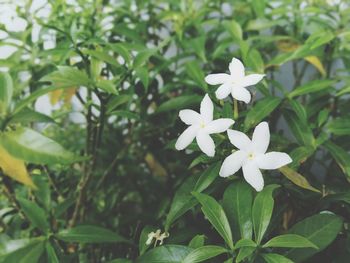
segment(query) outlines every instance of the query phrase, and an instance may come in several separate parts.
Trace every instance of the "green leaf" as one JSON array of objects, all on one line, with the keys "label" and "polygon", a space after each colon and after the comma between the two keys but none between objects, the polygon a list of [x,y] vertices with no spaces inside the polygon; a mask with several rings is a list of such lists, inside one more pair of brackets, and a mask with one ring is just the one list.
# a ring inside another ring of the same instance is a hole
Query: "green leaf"
[{"label": "green leaf", "polygon": [[316,192],[320,193],[320,191],[312,186],[310,184],[307,180],[307,179],[297,172],[290,168],[286,166],[279,168],[280,171],[284,176],[295,184],[302,188]]},{"label": "green leaf", "polygon": [[252,233],[253,229],[252,225],[251,210],[253,201],[253,197],[252,188],[246,183],[242,181],[236,181],[226,188],[223,198],[223,206],[235,235],[235,236],[248,239],[252,238]]},{"label": "green leaf", "polygon": [[28,263],[39,262],[39,258],[40,258],[44,251],[44,242],[41,237],[33,240],[26,246],[18,249],[8,254],[4,257],[2,262],[5,263]]},{"label": "green leaf", "polygon": [[191,193],[194,195],[201,204],[202,206],[202,210],[205,215],[217,231],[222,237],[230,248],[233,249],[234,245],[233,244],[232,234],[230,226],[225,213],[221,206],[220,205],[215,199],[208,195],[195,192]]},{"label": "green leaf", "polygon": [[132,263],[132,261],[128,259],[123,259],[119,258],[121,259],[115,259],[111,261],[106,262],[108,263]]},{"label": "green leaf", "polygon": [[7,109],[11,102],[13,94],[13,82],[11,77],[8,73],[4,72],[0,72],[0,115],[4,115],[6,113]]},{"label": "green leaf", "polygon": [[334,143],[330,141],[328,141],[323,144],[323,145],[330,153],[333,157],[344,173],[349,179],[350,177],[350,154],[345,150],[341,147]]},{"label": "green leaf", "polygon": [[243,38],[243,32],[241,27],[239,23],[238,24],[235,20],[227,21],[228,20],[222,22],[222,23],[225,28],[229,33],[235,41],[236,40],[242,40]]},{"label": "green leaf", "polygon": [[186,212],[197,204],[197,200],[191,195],[191,191],[192,191],[195,185],[197,180],[195,176],[191,176],[183,182],[179,189],[176,192],[171,205],[170,210],[167,215],[165,226],[165,230],[167,233],[169,229],[173,222]]},{"label": "green leaf", "polygon": [[205,235],[195,235],[197,236],[193,237],[188,246],[191,248],[195,249],[200,247],[204,246],[205,240]]},{"label": "green leaf", "polygon": [[19,123],[23,125],[26,124],[34,122],[39,123],[55,123],[55,120],[48,116],[39,112],[34,111],[28,108],[25,108],[25,109],[13,115],[12,116],[8,122],[8,124],[12,124]]},{"label": "green leaf", "polygon": [[299,235],[293,234],[286,234],[284,235],[276,236],[263,245],[264,248],[269,247],[274,247],[295,248],[308,248],[306,247],[318,249],[316,248],[319,248],[314,244],[304,237]]},{"label": "green leaf", "polygon": [[86,73],[76,68],[68,66],[58,66],[58,71],[55,71],[44,77],[39,81],[51,82],[51,85],[58,88],[65,88],[83,86],[88,87],[90,86],[90,82],[89,78]]},{"label": "green leaf", "polygon": [[127,64],[130,64],[131,58],[130,54],[128,50],[124,45],[128,43],[117,43],[115,44],[110,44],[108,45],[112,50],[120,55],[124,59]]},{"label": "green leaf", "polygon": [[110,94],[118,95],[119,92],[117,91],[116,86],[111,80],[107,80],[101,79],[102,80],[98,80],[95,84],[98,88]]},{"label": "green leaf", "polygon": [[272,113],[278,106],[281,102],[282,101],[280,98],[274,97],[267,97],[263,99],[258,101],[248,112],[244,121],[244,130],[247,131],[252,127],[253,127],[260,122],[266,117]]},{"label": "green leaf", "polygon": [[139,254],[141,255],[145,253],[149,246],[149,245],[146,244],[146,242],[148,238],[148,234],[152,232],[154,232],[157,230],[153,227],[149,226],[145,226],[142,231],[140,236],[139,245]]},{"label": "green leaf", "polygon": [[336,83],[336,81],[327,79],[328,80],[317,80],[311,81],[303,85],[298,87],[291,92],[289,93],[288,97],[291,98],[302,95],[309,94],[315,92],[323,91],[323,90],[327,89],[331,86]]},{"label": "green leaf", "polygon": [[44,232],[44,233],[48,233],[49,229],[49,226],[47,217],[45,211],[35,203],[22,198],[17,198],[22,210],[33,226],[34,227],[38,228]]},{"label": "green leaf", "polygon": [[140,117],[139,115],[133,112],[124,110],[115,110],[117,111],[113,111],[109,114],[112,115],[113,115],[121,117],[128,119],[139,119]]},{"label": "green leaf", "polygon": [[260,244],[270,222],[273,210],[274,204],[274,200],[272,196],[274,190],[280,186],[276,185],[268,185],[260,192],[259,192],[255,198],[252,210],[252,215],[253,225],[255,237],[255,241]]},{"label": "green leaf", "polygon": [[149,73],[147,69],[148,68],[140,67],[135,70],[135,72],[136,76],[140,79],[145,89],[145,93],[146,92],[148,91],[149,81]]},{"label": "green leaf", "polygon": [[194,188],[194,191],[198,192],[202,192],[203,191],[208,187],[210,186],[210,185],[218,176],[221,165],[221,162],[217,162],[208,167],[204,172],[199,178]]},{"label": "green leaf", "polygon": [[318,249],[308,248],[300,248],[296,249],[294,248],[287,251],[286,256],[291,259],[297,262],[303,261],[315,254],[321,251],[325,248],[335,239],[342,227],[342,219],[334,214],[323,213],[309,217],[299,222],[292,227],[289,231],[290,234],[297,234],[302,236],[306,238],[318,247]]},{"label": "green leaf", "polygon": [[[32,93],[27,97],[18,102],[12,114],[15,114],[19,112],[29,105],[29,104],[33,102],[38,98],[48,93],[52,92],[56,90],[62,89],[64,88],[52,86],[51,87],[43,88],[36,91]],[[70,85],[69,87],[65,87],[67,88],[71,88]]]},{"label": "green leaf", "polygon": [[54,141],[40,134],[35,131],[28,128],[19,128],[18,130],[6,132],[1,134],[1,143],[4,148],[12,155],[17,158],[24,160],[31,163],[40,164],[58,164],[56,163],[68,164],[79,160],[79,157],[77,157],[63,148],[63,147]]},{"label": "green leaf", "polygon": [[63,230],[56,234],[55,237],[66,242],[90,243],[127,243],[131,244],[131,242],[118,234],[110,230],[98,226],[86,225],[82,225],[69,229]]},{"label": "green leaf", "polygon": [[335,119],[334,119],[327,124],[327,127],[329,131],[335,135],[341,136],[344,135],[349,135],[350,133],[350,118],[349,116],[340,117]]},{"label": "green leaf", "polygon": [[85,49],[87,50],[83,50],[83,53],[91,56],[107,63],[111,65],[113,65],[119,67],[120,65],[117,60],[117,59],[112,56],[106,52],[101,50],[91,50]]},{"label": "green leaf", "polygon": [[249,239],[240,239],[235,245],[235,249],[241,248],[244,247],[257,247],[257,245],[253,240]]},{"label": "green leaf", "polygon": [[118,95],[116,96],[115,96],[108,102],[107,107],[107,113],[109,113],[111,112],[121,105],[122,105],[129,102],[132,98],[132,96],[130,95]]},{"label": "green leaf", "polygon": [[272,253],[268,253],[270,254],[261,254],[261,255],[267,263],[294,263],[291,260],[281,255]]},{"label": "green leaf", "polygon": [[219,246],[208,245],[208,246],[199,247],[188,254],[182,262],[183,263],[194,263],[201,262],[227,252],[227,249],[224,248]]},{"label": "green leaf", "polygon": [[56,252],[54,248],[50,243],[51,242],[46,242],[46,246],[45,246],[48,259],[47,263],[59,263],[59,260],[57,256]]},{"label": "green leaf", "polygon": [[239,252],[236,259],[236,263],[238,263],[250,256],[256,249],[255,247],[242,247],[239,251]]},{"label": "green leaf", "polygon": [[197,105],[201,102],[202,98],[201,96],[195,95],[182,95],[184,96],[176,97],[164,102],[164,103],[159,106],[156,112],[158,113],[165,112],[169,111],[182,109],[193,105]]},{"label": "green leaf", "polygon": [[156,263],[181,263],[185,258],[193,249],[190,248],[185,246],[175,245],[167,245],[163,246],[157,247],[149,251],[137,259],[136,259],[135,263],[151,263],[149,262]]},{"label": "green leaf", "polygon": [[133,68],[137,68],[145,64],[149,59],[152,56],[157,52],[157,49],[148,49],[146,50],[140,51],[136,56],[133,63]]},{"label": "green leaf", "polygon": [[294,112],[290,111],[286,111],[283,115],[287,122],[294,136],[300,145],[302,145],[314,147],[315,143],[315,139],[313,135],[312,131],[310,127],[306,122],[299,118],[298,117]]},{"label": "green leaf", "polygon": [[305,108],[298,100],[292,99],[288,99],[288,101],[293,110],[296,114],[299,119],[304,123],[307,123],[308,119],[307,113]]},{"label": "green leaf", "polygon": [[197,61],[189,61],[191,62],[187,62],[185,66],[186,72],[186,73],[190,79],[192,79],[198,86],[200,88],[206,91],[207,89],[207,85],[204,79],[205,79],[205,77],[203,72]]}]

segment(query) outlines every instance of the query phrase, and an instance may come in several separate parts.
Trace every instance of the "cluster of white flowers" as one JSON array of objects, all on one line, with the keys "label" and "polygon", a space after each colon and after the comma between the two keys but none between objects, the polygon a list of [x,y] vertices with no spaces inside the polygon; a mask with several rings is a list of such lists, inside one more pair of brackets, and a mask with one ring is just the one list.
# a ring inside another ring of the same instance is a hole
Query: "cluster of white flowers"
[{"label": "cluster of white flowers", "polygon": [[[293,162],[288,154],[280,152],[270,152],[266,153],[270,140],[270,136],[269,127],[267,122],[262,122],[256,126],[251,141],[245,133],[229,129],[230,126],[234,124],[234,120],[228,118],[224,118],[213,120],[214,105],[207,93],[200,104],[200,114],[190,109],[181,110],[178,115],[182,121],[189,126],[180,136],[177,141],[175,146],[177,150],[184,150],[196,137],[196,141],[200,149],[207,155],[211,157],[215,156],[215,144],[209,134],[227,132],[230,141],[238,150],[235,151],[224,160],[219,173],[221,177],[227,177],[235,173],[242,167],[244,179],[257,191],[261,191],[264,186],[264,181],[260,169],[276,169]],[[257,84],[265,75],[261,74],[255,74],[245,75],[245,69],[240,60],[233,58],[229,66],[230,74],[222,73],[208,75],[204,80],[211,85],[220,85],[215,94],[218,99],[225,99],[231,92],[232,98],[249,104],[251,98],[251,93],[245,87]]]}]

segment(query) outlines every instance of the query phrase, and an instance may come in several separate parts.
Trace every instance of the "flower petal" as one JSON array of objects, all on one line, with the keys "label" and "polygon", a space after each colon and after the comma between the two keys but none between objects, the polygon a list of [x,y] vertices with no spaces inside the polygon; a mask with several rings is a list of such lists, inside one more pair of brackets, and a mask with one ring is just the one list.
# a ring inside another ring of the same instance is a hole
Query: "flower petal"
[{"label": "flower petal", "polygon": [[201,103],[200,108],[200,113],[204,121],[207,122],[207,123],[212,121],[213,119],[213,113],[214,107],[212,102],[208,94],[206,94]]},{"label": "flower petal", "polygon": [[260,169],[277,169],[288,164],[292,162],[292,160],[290,156],[288,154],[280,152],[270,152],[263,155],[261,155],[256,159],[257,165]]},{"label": "flower petal", "polygon": [[251,74],[249,75],[248,75],[243,78],[241,83],[243,87],[245,87],[257,84],[265,75],[266,74]]},{"label": "flower petal", "polygon": [[247,104],[249,103],[251,99],[251,95],[249,91],[246,88],[242,87],[234,87],[231,93],[233,98],[239,101],[242,101],[246,103]]},{"label": "flower petal", "polygon": [[227,118],[222,118],[213,121],[206,125],[205,130],[208,134],[216,133],[220,133],[226,131],[233,123],[234,125],[234,120]]},{"label": "flower petal", "polygon": [[258,192],[262,190],[264,186],[264,181],[261,172],[254,162],[247,162],[247,163],[243,165],[242,170],[243,168],[243,175],[246,181]]},{"label": "flower petal", "polygon": [[249,150],[251,146],[251,141],[247,135],[239,131],[229,129],[227,132],[230,142],[236,147],[241,150]]},{"label": "flower petal", "polygon": [[215,154],[215,146],[214,142],[207,132],[201,131],[197,134],[196,139],[197,143],[199,147],[204,153],[210,157],[213,157]]},{"label": "flower petal", "polygon": [[182,150],[186,148],[193,140],[196,136],[198,129],[198,127],[194,126],[190,126],[180,135],[175,145],[175,148],[178,150]]},{"label": "flower petal", "polygon": [[247,156],[245,152],[243,151],[238,151],[240,150],[236,151],[227,157],[224,161],[221,167],[219,174],[222,177],[227,177],[234,174],[235,173],[242,167],[243,163]]},{"label": "flower petal", "polygon": [[232,83],[228,82],[227,82],[223,84],[215,91],[217,92],[215,92],[217,99],[225,99],[230,93],[232,89]]},{"label": "flower petal", "polygon": [[245,74],[245,70],[244,66],[240,60],[235,58],[233,58],[229,65],[229,68],[231,76],[235,78],[235,79],[239,79],[243,78]]},{"label": "flower petal", "polygon": [[252,144],[256,152],[264,154],[266,152],[269,145],[270,140],[270,136],[269,127],[267,122],[262,122],[256,126],[252,137]]},{"label": "flower petal", "polygon": [[230,79],[230,75],[225,73],[220,73],[216,74],[209,74],[209,75],[205,77],[205,81],[209,84],[211,85],[215,85],[222,84]]},{"label": "flower petal", "polygon": [[198,113],[194,111],[189,109],[185,109],[180,111],[179,114],[180,119],[186,124],[189,125],[196,124],[200,123],[201,119],[201,115]]}]

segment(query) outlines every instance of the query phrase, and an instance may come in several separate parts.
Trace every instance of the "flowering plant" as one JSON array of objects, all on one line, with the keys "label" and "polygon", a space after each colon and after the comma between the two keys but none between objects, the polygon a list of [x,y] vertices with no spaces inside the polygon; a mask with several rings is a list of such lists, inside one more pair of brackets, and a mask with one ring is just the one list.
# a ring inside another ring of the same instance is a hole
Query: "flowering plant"
[{"label": "flowering plant", "polygon": [[349,2],[338,0],[272,0],[237,0],[233,1],[205,0],[142,0],[80,0],[60,1],[34,0],[30,1],[0,1],[0,262],[42,263],[53,262],[125,263],[264,262],[349,262],[350,175],[349,58]]}]

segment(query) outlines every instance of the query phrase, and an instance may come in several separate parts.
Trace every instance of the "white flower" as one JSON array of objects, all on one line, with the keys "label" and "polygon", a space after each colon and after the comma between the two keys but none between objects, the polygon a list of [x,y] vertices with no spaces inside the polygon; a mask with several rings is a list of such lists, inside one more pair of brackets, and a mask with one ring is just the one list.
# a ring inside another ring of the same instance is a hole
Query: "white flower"
[{"label": "white flower", "polygon": [[233,58],[229,66],[230,74],[223,73],[213,74],[206,76],[205,80],[208,84],[212,85],[216,85],[221,84],[219,88],[216,91],[216,97],[219,99],[223,99],[227,97],[231,93],[232,97],[237,100],[242,101],[249,103],[251,99],[251,94],[246,88],[246,87],[257,84],[265,75],[263,74],[255,74],[245,75],[245,70],[244,66],[240,60]]},{"label": "white flower", "polygon": [[169,237],[169,233],[167,232],[161,233],[161,230],[159,229],[155,232],[153,232],[153,231],[148,234],[148,238],[146,242],[146,245],[150,245],[153,241],[154,238],[155,240],[155,246],[156,246],[159,240],[159,245],[162,245],[165,238]]},{"label": "white flower", "polygon": [[190,125],[179,137],[174,147],[178,150],[183,150],[196,138],[197,143],[200,149],[207,155],[211,157],[215,155],[215,146],[214,142],[210,136],[210,134],[216,133],[220,133],[226,131],[234,122],[233,120],[228,118],[224,118],[213,120],[213,113],[214,107],[210,97],[206,94],[201,103],[200,110],[200,114],[194,111],[189,109],[182,110],[178,113],[180,118],[185,124]]},{"label": "white flower", "polygon": [[264,186],[264,181],[260,169],[277,169],[292,162],[292,160],[288,154],[280,152],[272,152],[266,153],[270,140],[270,134],[268,124],[267,122],[263,122],[256,126],[251,140],[243,133],[238,131],[232,130],[227,131],[230,142],[239,149],[225,159],[222,165],[219,173],[221,177],[227,177],[237,172],[242,167],[244,178],[257,191],[261,191]]}]

